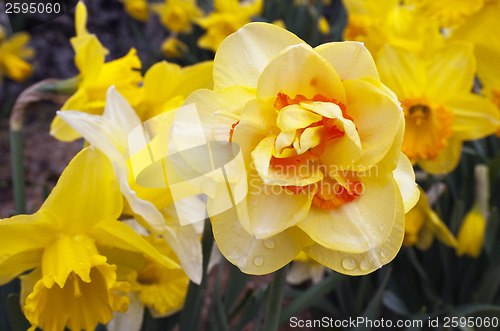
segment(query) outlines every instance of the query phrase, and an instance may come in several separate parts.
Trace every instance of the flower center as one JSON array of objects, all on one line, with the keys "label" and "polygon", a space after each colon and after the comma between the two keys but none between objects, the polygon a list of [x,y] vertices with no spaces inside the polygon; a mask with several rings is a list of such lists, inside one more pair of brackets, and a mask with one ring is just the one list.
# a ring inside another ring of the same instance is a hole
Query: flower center
[{"label": "flower center", "polygon": [[340,183],[334,179],[329,178],[327,172],[319,165],[320,157],[325,149],[325,144],[335,139],[342,138],[345,134],[344,127],[340,119],[336,117],[330,117],[323,111],[316,112],[315,108],[311,106],[311,102],[317,102],[334,104],[337,111],[338,116],[348,120],[353,121],[352,117],[347,114],[345,105],[333,99],[320,95],[315,95],[312,99],[299,94],[292,98],[283,93],[278,93],[273,107],[279,112],[278,123],[281,132],[276,139],[274,152],[270,162],[271,167],[288,171],[300,172],[299,167],[319,167],[325,176],[317,183],[304,186],[282,186],[288,191],[299,195],[303,190],[314,189],[313,185],[317,185],[314,192],[313,202],[315,206],[328,210],[352,201],[362,193],[362,184],[356,180],[348,180],[344,183]]},{"label": "flower center", "polygon": [[422,160],[434,160],[438,155],[447,145],[447,140],[452,134],[453,112],[440,105],[431,105],[422,97],[417,99],[411,99],[403,100],[402,104],[404,111],[406,125],[402,149],[405,154],[413,161]]}]

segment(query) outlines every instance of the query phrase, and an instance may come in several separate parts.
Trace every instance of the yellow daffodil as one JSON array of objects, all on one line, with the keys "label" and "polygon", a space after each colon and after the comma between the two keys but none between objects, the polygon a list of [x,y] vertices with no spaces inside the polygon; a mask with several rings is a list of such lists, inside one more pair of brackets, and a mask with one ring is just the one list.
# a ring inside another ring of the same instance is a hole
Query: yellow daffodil
[{"label": "yellow daffodil", "polygon": [[23,81],[26,77],[30,75],[32,71],[32,67],[30,63],[26,62],[26,60],[32,58],[34,54],[34,50],[27,45],[30,41],[30,35],[25,32],[21,32],[15,34],[8,39],[0,38],[0,83],[4,76],[6,76],[18,82]]},{"label": "yellow daffodil", "polygon": [[476,13],[488,2],[494,2],[498,0],[407,0],[408,3],[414,3],[417,11],[419,11],[423,20],[435,20],[443,27],[453,27],[462,24],[467,18]]},{"label": "yellow daffodil", "polygon": [[396,45],[421,55],[429,54],[429,50],[439,46],[444,42],[439,30],[439,26],[436,22],[423,20],[411,6],[403,6],[400,1],[394,0],[373,1],[369,0],[342,0],[348,13],[348,22],[344,32],[344,39],[363,42],[372,54],[376,55],[381,48],[386,44]]},{"label": "yellow daffodil", "polygon": [[161,48],[162,52],[166,57],[175,58],[179,58],[183,57],[183,54],[189,50],[188,46],[184,43],[178,39],[174,37],[170,37],[166,39],[162,42]]},{"label": "yellow daffodil", "polygon": [[146,0],[120,0],[124,5],[126,11],[135,19],[141,21],[147,21],[149,16],[148,8],[148,4]]},{"label": "yellow daffodil", "polygon": [[418,203],[405,215],[405,237],[402,245],[410,246],[414,245],[422,250],[428,249],[432,244],[435,237],[445,244],[452,247],[457,247],[457,243],[456,239],[436,213],[430,208],[430,204],[424,191],[420,189],[420,197]]},{"label": "yellow daffodil", "polygon": [[[302,251],[321,264],[340,272],[353,275],[366,274],[391,261],[399,250],[404,236],[404,213],[416,203],[418,195],[411,164],[400,151],[404,129],[404,117],[394,94],[381,84],[373,59],[361,43],[351,42],[323,44],[313,49],[293,34],[272,24],[250,23],[227,38],[217,50],[214,65],[214,91],[200,90],[190,95],[178,113],[179,118],[187,109],[196,107],[207,141],[216,140],[236,143],[240,148],[245,164],[227,168],[228,180],[240,182],[244,171],[248,180],[248,194],[235,208],[218,214],[214,213],[220,202],[217,192],[226,192],[228,183],[214,178],[215,188],[209,187],[207,208],[212,222],[215,239],[222,254],[244,272],[252,274],[270,273],[287,264]],[[187,118],[186,126],[174,121],[172,140],[179,151],[198,144],[199,134]]]},{"label": "yellow daffodil", "polygon": [[122,210],[122,199],[117,182],[114,177],[112,164],[104,154],[96,149],[86,148],[75,157],[64,171],[54,189],[37,213],[30,215],[21,215],[0,221],[0,237],[2,244],[0,251],[0,283],[4,284],[25,271],[34,269],[31,273],[22,276],[22,306],[26,317],[32,326],[30,330],[40,327],[46,330],[62,330],[66,327],[72,330],[93,330],[98,323],[105,324],[111,319],[114,311],[126,311],[128,303],[128,298],[119,293],[128,291],[129,283],[116,281],[116,265],[112,261],[124,261],[123,256],[133,254],[151,259],[167,268],[178,268],[178,263],[162,255],[150,244],[127,225],[117,220]]},{"label": "yellow daffodil", "polygon": [[456,253],[459,256],[467,255],[474,258],[478,258],[481,253],[483,246],[486,227],[489,214],[489,175],[488,177],[489,168],[484,165],[477,165],[475,168],[476,201],[473,206],[472,210],[467,213],[459,230],[458,237],[458,245]]},{"label": "yellow daffodil", "polygon": [[251,21],[251,17],[261,13],[263,1],[261,0],[245,1],[240,3],[238,0],[215,0],[214,3],[215,11],[208,16],[197,20],[198,24],[207,31],[198,41],[198,45],[200,48],[209,49],[216,52],[220,44],[226,37],[235,32],[243,26]]},{"label": "yellow daffodil", "polygon": [[[127,101],[117,92],[115,88],[111,87],[108,92],[105,109],[103,115],[96,115],[75,111],[58,112],[58,116],[87,140],[91,144],[103,151],[113,163],[115,174],[126,202],[123,213],[133,215],[149,230],[158,235],[162,235],[168,242],[179,258],[183,268],[190,278],[198,284],[201,280],[201,245],[198,233],[192,225],[181,226],[175,215],[172,205],[173,201],[169,189],[153,189],[143,188],[137,184],[130,168],[128,137],[132,129],[141,128],[141,121],[139,117]],[[194,199],[195,206],[190,205],[187,207],[204,214],[204,206],[201,201]],[[169,90],[163,90],[163,94]],[[204,219],[203,215],[199,219]]]},{"label": "yellow daffodil", "polygon": [[194,0],[165,0],[164,3],[156,3],[151,6],[152,10],[159,15],[161,23],[171,31],[176,33],[189,32],[192,30],[192,22],[201,17],[203,13]]},{"label": "yellow daffodil", "polygon": [[[71,42],[75,51],[75,63],[80,72],[78,86],[78,90],[65,102],[60,111],[75,110],[92,114],[103,114],[107,89],[113,84],[122,93],[131,99],[136,95],[142,78],[140,72],[141,64],[135,49],[131,49],[127,55],[119,59],[104,64],[107,50],[102,46],[97,38],[86,30],[87,9],[83,3],[79,2],[76,8],[75,23],[77,36],[72,38]],[[62,141],[72,141],[82,137],[58,117],[55,117],[51,125],[51,135]]]},{"label": "yellow daffodil", "polygon": [[319,283],[324,277],[325,272],[331,272],[331,269],[327,269],[326,267],[310,258],[308,255],[301,251],[294,259],[291,267],[287,274],[286,278],[287,282],[293,285],[298,285],[306,281],[311,280],[313,284]]},{"label": "yellow daffodil", "polygon": [[471,45],[457,42],[437,51],[431,56],[422,58],[399,48],[387,46],[381,52],[378,62],[382,81],[396,93],[404,109],[406,125],[402,149],[413,163],[418,163],[425,171],[435,174],[443,174],[452,171],[460,160],[462,141],[482,138],[494,132],[499,124],[499,114],[493,104],[487,99],[471,93],[476,67]]},{"label": "yellow daffodil", "polygon": [[181,67],[179,65],[162,61],[154,65],[148,70],[144,76],[144,82],[143,86],[135,97],[137,103],[133,104],[140,118],[144,121],[172,109],[179,107],[184,101],[186,97],[194,91],[200,88],[212,88],[213,84],[212,72],[213,70],[213,61],[202,62],[191,66]]}]

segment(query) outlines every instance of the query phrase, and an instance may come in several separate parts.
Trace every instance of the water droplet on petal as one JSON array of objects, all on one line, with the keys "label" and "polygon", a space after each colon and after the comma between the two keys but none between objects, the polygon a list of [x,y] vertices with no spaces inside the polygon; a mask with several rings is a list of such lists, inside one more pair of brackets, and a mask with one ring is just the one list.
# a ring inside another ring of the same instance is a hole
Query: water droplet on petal
[{"label": "water droplet on petal", "polygon": [[271,239],[267,239],[263,241],[264,246],[269,249],[275,249],[276,247],[276,243],[274,239],[270,238]]},{"label": "water droplet on petal", "polygon": [[369,267],[368,261],[367,263],[364,259],[360,264],[360,268],[362,271],[366,271],[370,268]]},{"label": "water droplet on petal", "polygon": [[356,262],[351,258],[345,258],[342,262],[342,264],[343,268],[349,271],[354,270],[356,267]]},{"label": "water droplet on petal", "polygon": [[256,266],[262,266],[264,261],[264,258],[261,256],[259,255],[254,257],[253,262]]}]

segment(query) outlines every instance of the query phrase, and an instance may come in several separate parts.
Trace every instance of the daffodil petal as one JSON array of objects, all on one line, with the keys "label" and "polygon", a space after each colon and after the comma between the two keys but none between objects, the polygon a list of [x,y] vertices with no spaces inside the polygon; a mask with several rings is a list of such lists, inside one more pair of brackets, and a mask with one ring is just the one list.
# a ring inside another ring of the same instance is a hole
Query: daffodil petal
[{"label": "daffodil petal", "polygon": [[321,116],[315,113],[304,109],[297,105],[291,105],[284,108],[279,112],[277,120],[277,124],[279,128],[283,131],[287,132],[301,128],[305,128],[313,123],[318,122],[322,120]]},{"label": "daffodil petal", "polygon": [[104,153],[97,149],[89,147],[77,154],[63,172],[52,192],[42,206],[40,212],[53,216],[51,222],[55,223],[56,227],[68,233],[84,233],[93,226],[104,221],[118,219],[122,210],[123,202],[111,163]]},{"label": "daffodil petal", "polygon": [[[350,253],[343,251],[330,250],[317,244],[304,248],[304,252],[312,258],[322,264],[338,272],[349,275],[364,275],[372,272],[380,268],[384,265],[392,261],[399,251],[404,237],[404,219],[403,208],[397,208],[397,213],[394,224],[391,227],[389,236],[381,244],[366,251],[358,253]],[[399,204],[402,204],[401,198],[395,197],[400,200]],[[399,192],[396,194],[400,196]]]},{"label": "daffodil petal", "polygon": [[271,25],[263,23],[251,23],[246,25],[235,33],[226,38],[219,47],[214,62],[214,89],[216,90],[235,85],[253,87],[257,87],[258,79],[263,70],[273,58],[277,56],[283,49],[291,45],[300,44],[305,44],[302,40],[287,30]]},{"label": "daffodil petal", "polygon": [[91,229],[90,234],[96,241],[96,245],[110,246],[127,251],[138,252],[142,253],[166,267],[172,269],[180,268],[180,266],[174,261],[158,252],[153,246],[126,224],[118,221],[110,221],[99,223]]},{"label": "daffodil petal", "polygon": [[418,161],[418,164],[423,170],[432,174],[446,174],[455,169],[459,162],[460,161],[462,145],[462,140],[452,138],[447,140],[447,146],[440,152],[435,160],[422,160]]},{"label": "daffodil petal", "polygon": [[422,94],[427,83],[426,72],[426,67],[424,61],[408,51],[395,47],[387,45],[380,50],[377,62],[381,81],[397,94],[400,100]]},{"label": "daffodil petal", "polygon": [[344,82],[347,96],[347,112],[352,118],[356,126],[362,148],[362,153],[358,162],[363,166],[371,166],[377,163],[387,154],[393,143],[398,132],[401,111],[398,104],[392,98],[377,87],[365,81],[359,80],[349,80]]},{"label": "daffodil petal", "polygon": [[403,199],[405,213],[408,213],[415,205],[418,202],[420,194],[417,184],[415,182],[415,176],[412,165],[408,158],[401,152],[397,168],[393,171],[393,175]]},{"label": "daffodil petal", "polygon": [[451,247],[458,247],[458,243],[456,239],[446,225],[433,210],[430,210],[427,221],[425,224],[438,239],[445,244]]},{"label": "daffodil petal", "polygon": [[317,243],[329,249],[350,253],[361,253],[367,251],[383,244],[390,234],[396,217],[402,213],[404,208],[401,197],[396,184],[391,175],[373,173],[372,176],[361,177],[362,189],[362,194],[350,202],[345,203],[333,209],[327,210],[312,206],[306,218],[297,225]]},{"label": "daffodil petal", "polygon": [[475,94],[470,93],[468,94],[455,95],[446,102],[446,106],[452,108],[454,116],[453,121],[453,131],[456,138],[464,140],[473,140],[482,138],[495,132],[500,124],[498,108],[488,100]]},{"label": "daffodil petal", "polygon": [[311,244],[300,230],[294,227],[286,230],[272,237],[262,240],[258,239],[246,231],[241,225],[238,220],[238,216],[234,208],[223,213],[216,215],[211,218],[214,236],[221,253],[232,263],[238,267],[242,271],[249,274],[261,275],[273,272],[288,264],[302,249],[307,244]]},{"label": "daffodil petal", "polygon": [[350,79],[357,79],[365,77],[371,77],[378,80],[380,79],[375,63],[370,53],[361,42],[349,41],[343,42],[334,42],[322,44],[314,49],[321,56],[328,61],[338,74],[342,81]]},{"label": "daffodil petal", "polygon": [[292,97],[301,94],[310,99],[319,94],[325,97],[334,99],[341,103],[345,103],[345,92],[340,78],[331,65],[309,46],[305,44],[299,44],[288,47],[284,50],[269,63],[262,72],[258,82],[257,92],[257,96],[260,100],[264,100],[268,98],[276,98],[280,92]]},{"label": "daffodil petal", "polygon": [[476,68],[476,64],[472,45],[464,42],[454,42],[437,51],[429,60],[428,83],[426,88],[427,96],[432,100],[442,100],[447,97],[458,93],[465,93],[470,91],[473,85]]},{"label": "daffodil petal", "polygon": [[114,85],[107,90],[106,101],[106,105],[104,110],[103,117],[107,119],[118,127],[123,129],[127,135],[136,127],[142,123],[135,111],[130,105],[128,101],[119,93]]}]

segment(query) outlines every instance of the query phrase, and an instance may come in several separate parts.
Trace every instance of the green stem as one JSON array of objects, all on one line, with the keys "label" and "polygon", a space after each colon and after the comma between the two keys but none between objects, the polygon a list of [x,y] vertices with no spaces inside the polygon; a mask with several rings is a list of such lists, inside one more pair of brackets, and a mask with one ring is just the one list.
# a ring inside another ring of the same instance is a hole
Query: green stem
[{"label": "green stem", "polygon": [[13,128],[10,129],[10,143],[11,153],[12,175],[13,188],[15,203],[16,214],[23,214],[26,212],[25,203],[25,184],[24,179],[23,156],[23,134],[22,127],[18,128],[19,129]]},{"label": "green stem", "polygon": [[284,287],[286,279],[287,270],[287,266],[286,266],[275,272],[270,288],[267,307],[267,311],[266,318],[264,324],[264,331],[273,331],[278,330],[281,308],[283,296]]},{"label": "green stem", "polygon": [[207,217],[205,221],[204,230],[202,238],[203,263],[202,280],[200,286],[191,281],[189,285],[183,309],[181,313],[179,327],[179,331],[193,331],[200,330],[202,311],[206,289],[208,264],[213,244],[213,236],[210,221]]}]

